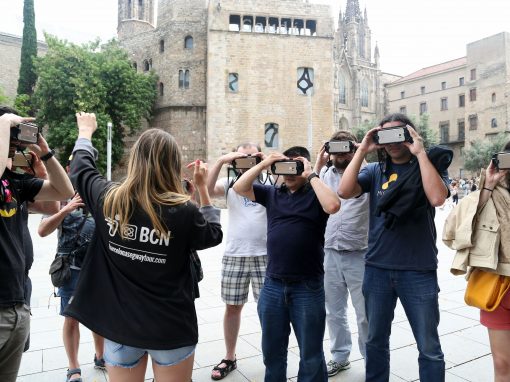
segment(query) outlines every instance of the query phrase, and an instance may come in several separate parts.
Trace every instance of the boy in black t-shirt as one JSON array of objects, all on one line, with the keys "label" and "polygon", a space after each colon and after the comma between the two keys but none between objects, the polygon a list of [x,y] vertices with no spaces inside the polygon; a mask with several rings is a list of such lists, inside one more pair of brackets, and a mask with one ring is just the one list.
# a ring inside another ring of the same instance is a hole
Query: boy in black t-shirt
[{"label": "boy in black t-shirt", "polygon": [[[302,147],[293,147],[281,154],[272,154],[244,174],[234,185],[234,190],[239,194],[266,207],[268,230],[267,240],[268,262],[265,281],[258,302],[258,312],[262,328],[262,347],[264,362],[266,369],[265,382],[286,380],[287,350],[291,324],[298,340],[301,360],[297,379],[309,382],[322,382],[327,380],[327,372],[323,349],[323,338],[325,327],[325,302],[323,278],[324,242],[324,232],[329,215],[338,211],[340,207],[339,197],[311,170],[309,151]],[[300,175],[284,175],[284,184],[278,188],[253,183],[260,173],[275,162],[284,159],[296,159],[304,163],[304,172]]]}]

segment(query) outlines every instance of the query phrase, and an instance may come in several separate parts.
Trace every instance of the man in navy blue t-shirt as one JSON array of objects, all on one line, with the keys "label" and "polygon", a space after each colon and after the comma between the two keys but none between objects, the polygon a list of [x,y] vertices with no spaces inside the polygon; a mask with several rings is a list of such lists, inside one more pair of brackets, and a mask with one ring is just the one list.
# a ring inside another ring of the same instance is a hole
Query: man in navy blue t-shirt
[{"label": "man in navy blue t-shirt", "polygon": [[[300,362],[298,380],[310,382],[323,382],[327,380],[327,372],[323,350],[323,338],[325,327],[325,303],[323,279],[324,241],[325,228],[329,215],[338,211],[340,207],[340,199],[313,171],[309,162],[310,156],[306,148],[297,146],[287,150],[282,154],[272,154],[244,174],[234,185],[235,192],[265,206],[267,211],[267,241],[268,263],[265,281],[258,302],[258,312],[262,328],[262,348],[265,367],[265,382],[275,382],[286,381],[287,351],[291,323],[298,341],[300,352]],[[280,187],[252,184],[261,172],[275,162],[284,159],[297,159],[304,163],[304,172],[300,175],[283,175],[284,184]]]},{"label": "man in navy blue t-shirt", "polygon": [[[438,171],[432,162],[432,149],[428,155],[423,146],[423,140],[415,130],[411,121],[403,114],[391,114],[383,119],[380,126],[369,131],[359,146],[353,159],[345,171],[337,192],[343,198],[357,197],[363,193],[370,193],[370,213],[369,238],[363,287],[369,329],[366,347],[366,381],[389,381],[389,340],[396,301],[400,299],[416,340],[419,353],[419,373],[421,382],[442,382],[445,377],[445,365],[437,329],[439,322],[436,233],[434,223],[435,207],[443,204],[448,195],[448,180],[446,170],[449,161]],[[379,130],[398,126],[408,130],[413,142],[393,143],[382,146],[375,143],[373,137]],[[365,155],[379,149],[383,158],[380,163],[372,163],[360,170]],[[393,202],[388,209],[389,198]]]}]

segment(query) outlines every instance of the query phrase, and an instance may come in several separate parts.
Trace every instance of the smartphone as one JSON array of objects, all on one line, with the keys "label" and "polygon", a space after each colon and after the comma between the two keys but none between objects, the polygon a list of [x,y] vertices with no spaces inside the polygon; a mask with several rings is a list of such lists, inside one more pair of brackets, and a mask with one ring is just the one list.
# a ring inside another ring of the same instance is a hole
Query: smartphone
[{"label": "smartphone", "polygon": [[261,158],[258,156],[252,156],[248,155],[248,156],[235,159],[232,162],[232,166],[237,170],[244,170],[249,169],[253,167],[257,164],[261,162]]},{"label": "smartphone", "polygon": [[501,152],[493,155],[492,160],[495,166],[498,170],[506,170],[510,169],[510,152]]},{"label": "smartphone", "polygon": [[280,160],[275,162],[271,166],[271,170],[274,175],[298,175],[298,176],[302,174],[304,170],[304,165],[302,161],[296,160]]},{"label": "smartphone", "polygon": [[12,165],[15,167],[27,167],[31,166],[33,158],[32,159],[32,154],[28,153],[24,154],[19,152],[16,152],[12,160]]},{"label": "smartphone", "polygon": [[376,132],[376,133],[373,137],[375,143],[381,145],[395,143],[412,142],[412,139],[408,130],[404,124],[400,126],[392,127],[383,129]]},{"label": "smartphone", "polygon": [[327,153],[332,154],[349,153],[354,152],[355,147],[352,141],[329,141],[324,144],[325,149]]},{"label": "smartphone", "polygon": [[21,123],[16,126],[11,128],[11,139],[15,139],[21,141],[22,143],[33,144],[37,143],[38,141],[39,128],[36,124],[30,123]]}]

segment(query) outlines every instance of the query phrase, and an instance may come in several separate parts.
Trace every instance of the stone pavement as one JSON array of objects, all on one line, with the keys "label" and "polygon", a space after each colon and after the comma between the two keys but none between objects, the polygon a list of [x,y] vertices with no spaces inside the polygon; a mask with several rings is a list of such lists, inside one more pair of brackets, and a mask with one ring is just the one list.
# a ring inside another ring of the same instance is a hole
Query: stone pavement
[{"label": "stone pavement", "polygon": [[[463,297],[466,281],[461,277],[455,277],[448,272],[454,254],[439,241],[439,272],[441,321],[439,329],[447,370],[446,381],[453,382],[467,381],[478,382],[488,382],[493,380],[492,362],[486,329],[479,324],[479,311],[464,304]],[[18,382],[52,382],[65,381],[67,360],[61,337],[62,317],[58,315],[59,299],[54,297],[48,273],[48,269],[54,255],[56,246],[56,234],[43,239],[36,234],[40,215],[31,215],[29,223],[34,242],[35,262],[30,274],[33,281],[31,343],[31,348],[23,357]],[[223,245],[200,253],[205,275],[200,285],[201,298],[196,300],[200,339],[196,352],[193,378],[195,382],[210,382],[210,371],[224,356],[223,332],[222,325],[224,306],[220,297],[220,276]],[[256,305],[250,295],[250,302],[244,307],[237,349],[238,369],[230,374],[224,381],[230,382],[263,381],[264,371],[260,347],[261,331],[256,311]],[[397,305],[390,344],[391,348],[391,382],[415,381],[419,378],[417,360],[418,352],[411,330],[401,306]],[[103,382],[108,380],[105,372],[95,370],[92,364],[94,353],[90,331],[82,326],[79,357],[82,367],[84,382]],[[357,348],[355,315],[351,306],[349,313],[349,322],[354,337],[351,358],[351,368],[329,380],[333,382],[345,381],[364,382],[364,363]],[[296,381],[299,358],[299,352],[295,337],[291,335],[288,357],[288,381]],[[437,209],[436,224],[440,235],[447,212]],[[329,360],[329,343],[327,329],[323,345],[327,360]],[[226,214],[222,214],[225,233],[227,223]],[[148,370],[146,378],[152,379],[152,372]]]}]

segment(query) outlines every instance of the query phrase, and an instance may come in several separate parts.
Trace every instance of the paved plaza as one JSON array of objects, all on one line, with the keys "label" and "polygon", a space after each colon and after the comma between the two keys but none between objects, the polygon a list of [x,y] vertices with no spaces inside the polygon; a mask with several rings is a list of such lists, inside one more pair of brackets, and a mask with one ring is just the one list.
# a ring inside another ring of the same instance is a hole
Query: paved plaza
[{"label": "paved plaza", "polygon": [[[479,324],[479,310],[464,305],[463,296],[466,282],[463,277],[455,277],[448,271],[454,253],[439,242],[439,271],[441,322],[439,328],[442,346],[446,362],[446,382],[470,381],[475,382],[489,382],[493,380],[492,362],[486,329]],[[48,271],[56,249],[56,233],[42,240],[37,234],[37,227],[40,220],[40,215],[31,215],[29,223],[34,243],[35,261],[30,274],[33,281],[31,340],[30,350],[24,354],[18,378],[18,382],[52,382],[65,381],[67,362],[61,334],[63,319],[58,313],[59,299],[54,297]],[[204,279],[200,284],[201,298],[196,300],[199,328],[199,342],[196,353],[193,377],[194,382],[210,381],[211,368],[225,356],[222,324],[224,305],[220,297],[220,276],[223,245],[200,253],[204,271]],[[263,382],[264,370],[261,352],[261,330],[252,296],[244,308],[237,350],[238,368],[224,380],[228,382]],[[417,359],[418,353],[412,333],[401,306],[397,305],[390,344],[391,348],[391,382],[419,380]],[[82,326],[79,357],[81,363],[84,382],[103,382],[108,380],[106,373],[93,368],[94,350],[90,331]],[[343,381],[356,382],[364,381],[364,364],[357,347],[355,314],[351,306],[349,313],[349,321],[353,336],[353,350],[350,358],[352,367],[329,380],[333,382]],[[288,381],[297,381],[299,351],[295,337],[291,335],[288,357]],[[440,235],[447,212],[437,209],[436,224]],[[327,329],[323,348],[329,361],[329,341]],[[227,225],[226,213],[222,213],[222,220],[225,233]],[[147,371],[146,379],[151,380],[153,372]]]}]

